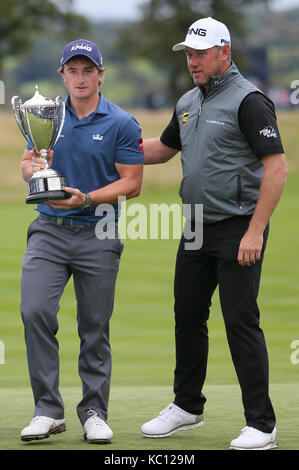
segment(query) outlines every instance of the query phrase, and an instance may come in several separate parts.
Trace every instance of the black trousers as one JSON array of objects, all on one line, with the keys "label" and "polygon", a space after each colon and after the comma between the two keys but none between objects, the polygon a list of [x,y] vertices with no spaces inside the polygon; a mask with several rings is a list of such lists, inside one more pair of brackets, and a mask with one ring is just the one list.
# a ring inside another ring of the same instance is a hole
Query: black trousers
[{"label": "black trousers", "polygon": [[272,432],[275,425],[275,416],[269,396],[268,357],[264,336],[259,324],[260,313],[257,303],[263,256],[270,226],[265,229],[263,250],[261,260],[249,267],[242,267],[237,260],[240,241],[248,227],[250,217],[236,217],[212,224],[203,224],[203,244],[199,250],[185,250],[184,245],[186,241],[183,235],[178,249],[174,285],[175,307],[176,366],[174,376],[174,385],[175,403],[186,411],[196,414],[202,414],[206,399],[202,391],[206,375],[208,352],[208,320],[212,296],[218,284],[221,305],[230,351],[242,393],[246,424],[264,432]]}]

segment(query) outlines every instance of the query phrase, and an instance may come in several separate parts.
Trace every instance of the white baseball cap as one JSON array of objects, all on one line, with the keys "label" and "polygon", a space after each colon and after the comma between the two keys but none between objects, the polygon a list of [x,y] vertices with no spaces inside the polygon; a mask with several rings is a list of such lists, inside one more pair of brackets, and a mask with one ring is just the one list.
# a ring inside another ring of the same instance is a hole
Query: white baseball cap
[{"label": "white baseball cap", "polygon": [[222,46],[226,44],[231,44],[230,34],[226,26],[222,23],[210,17],[200,19],[193,23],[189,28],[184,42],[179,43],[173,46],[172,50],[175,51],[185,49],[185,47],[189,47],[194,49],[203,50],[211,48],[215,46]]}]

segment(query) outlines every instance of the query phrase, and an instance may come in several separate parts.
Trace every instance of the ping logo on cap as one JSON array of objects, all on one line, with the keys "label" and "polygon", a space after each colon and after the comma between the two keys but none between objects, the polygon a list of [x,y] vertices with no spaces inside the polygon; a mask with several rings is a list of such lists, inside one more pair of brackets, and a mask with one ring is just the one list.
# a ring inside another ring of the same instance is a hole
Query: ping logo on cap
[{"label": "ping logo on cap", "polygon": [[71,49],[71,51],[74,51],[79,49],[80,50],[92,51],[92,47],[89,45],[81,43],[76,43],[78,44],[73,45]]},{"label": "ping logo on cap", "polygon": [[207,30],[202,28],[198,28],[194,29],[195,28],[189,28],[188,30],[188,34],[190,35],[192,34],[201,36],[205,37],[207,33]]}]

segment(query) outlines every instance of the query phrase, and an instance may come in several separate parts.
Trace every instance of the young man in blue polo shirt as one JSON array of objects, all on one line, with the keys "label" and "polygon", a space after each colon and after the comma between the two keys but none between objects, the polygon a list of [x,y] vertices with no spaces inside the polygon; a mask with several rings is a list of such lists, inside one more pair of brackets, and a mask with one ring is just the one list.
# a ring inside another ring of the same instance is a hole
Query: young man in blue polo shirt
[{"label": "young man in blue polo shirt", "polygon": [[[109,338],[109,321],[112,314],[116,279],[123,246],[117,234],[117,223],[114,237],[96,237],[96,225],[101,219],[96,208],[101,204],[112,204],[115,209],[115,222],[118,217],[117,201],[119,196],[130,198],[137,196],[141,190],[143,166],[142,140],[140,127],[135,118],[107,100],[98,90],[103,80],[104,71],[101,53],[95,44],[84,39],[70,42],[64,50],[59,71],[69,92],[66,102],[66,120],[59,139],[47,157],[52,168],[65,176],[68,185],[65,189],[72,196],[68,199],[51,201],[37,206],[39,217],[33,221],[28,230],[28,245],[24,256],[22,275],[21,310],[25,333],[29,371],[35,404],[34,419],[21,433],[21,439],[27,441],[42,439],[65,430],[64,405],[58,388],[59,376],[59,359],[56,335],[58,329],[57,314],[62,293],[69,278],[73,276],[77,305],[78,332],[80,337],[79,372],[83,387],[83,397],[76,409],[84,430],[84,438],[90,442],[100,443],[111,442],[113,433],[106,422],[107,418],[111,371],[111,356]],[[22,162],[22,173],[26,181],[37,171],[44,168],[45,163],[34,150],[26,148]]]}]

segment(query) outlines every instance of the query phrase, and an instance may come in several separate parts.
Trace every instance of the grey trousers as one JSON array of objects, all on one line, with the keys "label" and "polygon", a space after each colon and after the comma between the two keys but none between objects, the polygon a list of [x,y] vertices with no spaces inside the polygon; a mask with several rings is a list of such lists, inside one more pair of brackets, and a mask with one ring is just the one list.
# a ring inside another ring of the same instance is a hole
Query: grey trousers
[{"label": "grey trousers", "polygon": [[83,397],[77,407],[78,416],[82,424],[86,421],[88,409],[93,409],[105,420],[107,420],[111,372],[111,354],[109,338],[109,321],[113,310],[115,286],[123,245],[119,238],[99,240],[95,235],[95,227],[77,228],[57,225],[39,216],[29,227],[27,249],[24,255],[23,262],[21,288],[21,314],[25,329],[25,337],[29,372],[35,405],[34,416],[42,415],[58,419],[64,418],[64,405],[59,390],[59,347],[56,335],[58,328],[57,314],[59,309],[59,302],[68,280],[73,276],[77,307],[78,332],[80,337],[79,372],[82,382]]}]

